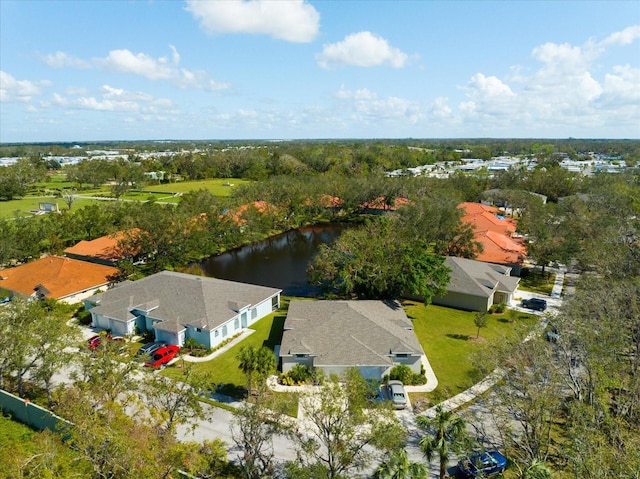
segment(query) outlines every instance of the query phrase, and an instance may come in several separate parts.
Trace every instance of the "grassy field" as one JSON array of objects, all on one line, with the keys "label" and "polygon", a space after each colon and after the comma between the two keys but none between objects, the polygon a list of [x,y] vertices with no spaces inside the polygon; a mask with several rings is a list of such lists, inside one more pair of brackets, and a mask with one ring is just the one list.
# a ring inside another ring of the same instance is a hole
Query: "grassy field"
[{"label": "grassy field", "polygon": [[[405,306],[408,316],[413,319],[415,332],[426,353],[439,381],[439,385],[435,392],[425,395],[432,400],[439,400],[459,393],[473,385],[476,379],[470,356],[481,342],[490,341],[511,334],[515,334],[516,328],[522,327],[531,328],[538,321],[537,316],[519,312],[515,322],[510,324],[507,314],[499,315],[490,315],[487,326],[480,331],[480,339],[476,340],[477,329],[473,320],[475,313],[432,305],[425,308],[422,303],[407,301]],[[280,310],[252,325],[256,332],[231,349],[210,361],[191,364],[195,372],[209,374],[215,384],[225,384],[225,393],[241,398],[245,392],[246,378],[239,368],[236,356],[242,345],[265,346],[272,348],[281,341],[286,311]],[[164,370],[164,374],[179,380],[183,373],[182,365],[178,362],[178,366],[170,367]]]},{"label": "grassy field", "polygon": [[[224,197],[230,196],[234,188],[240,185],[250,183],[246,180],[233,178],[234,179],[214,179],[198,181],[189,181],[167,184],[146,186],[142,191],[132,191],[121,196],[121,200],[134,201],[147,201],[151,200],[176,204],[180,202],[180,196],[176,196],[175,193],[181,194],[202,189],[208,190],[214,195]],[[50,181],[36,184],[29,196],[9,201],[0,201],[0,219],[10,218],[16,216],[16,214],[29,215],[31,210],[38,210],[38,202],[47,202],[58,203],[59,210],[66,210],[67,206],[63,199],[55,196],[56,191],[75,187],[72,183],[66,182],[66,177],[62,174],[50,175]],[[112,193],[108,185],[98,188],[92,188],[75,191],[79,195],[85,197],[111,197]],[[94,203],[102,200],[95,200],[87,198],[77,198],[72,205],[72,209],[78,209],[89,203]]]},{"label": "grassy field", "polygon": [[438,400],[458,394],[473,385],[476,379],[470,355],[478,347],[480,342],[495,340],[506,335],[515,334],[516,328],[524,326],[530,329],[537,321],[537,316],[519,312],[515,323],[509,323],[507,314],[490,316],[486,327],[480,330],[480,339],[476,341],[477,328],[474,324],[474,313],[433,305],[426,307],[421,303],[407,301],[404,306],[408,316],[413,320],[414,330],[438,379],[438,387],[434,392],[423,395],[432,400]]},{"label": "grassy field", "polygon": [[[239,361],[235,358],[241,347],[247,345],[258,347],[266,346],[272,349],[281,342],[284,323],[286,313],[280,310],[254,323],[251,327],[255,332],[233,347],[210,361],[190,364],[194,372],[202,374],[208,374],[214,384],[225,385],[222,391],[235,397],[243,397],[245,393],[246,377],[239,368]],[[162,372],[170,377],[179,380],[183,374],[182,362],[180,361],[173,366],[167,368]]]},{"label": "grassy field", "polygon": [[228,179],[212,179],[196,181],[187,181],[175,183],[148,186],[143,189],[146,191],[176,193],[184,193],[197,190],[204,189],[209,191],[216,196],[229,196],[235,187],[249,183],[249,180],[234,178]]},{"label": "grassy field", "polygon": [[550,295],[555,281],[556,275],[555,273],[547,272],[543,275],[541,271],[533,270],[527,270],[526,274],[522,275],[519,285],[519,289],[522,290],[546,295]]}]

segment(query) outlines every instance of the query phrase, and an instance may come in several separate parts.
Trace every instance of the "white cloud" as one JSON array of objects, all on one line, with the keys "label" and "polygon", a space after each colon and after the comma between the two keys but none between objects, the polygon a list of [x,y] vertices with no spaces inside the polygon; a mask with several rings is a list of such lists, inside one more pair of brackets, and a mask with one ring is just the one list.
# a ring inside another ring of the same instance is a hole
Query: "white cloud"
[{"label": "white cloud", "polygon": [[354,90],[356,91],[347,90],[342,86],[336,95],[337,98],[346,102],[350,103],[353,113],[356,117],[374,124],[380,121],[395,119],[401,119],[410,123],[416,123],[421,120],[424,116],[418,104],[410,100],[392,96],[385,98],[379,98],[377,94],[366,89]]},{"label": "white cloud", "polygon": [[611,107],[626,106],[631,104],[640,105],[640,68],[633,68],[629,65],[614,67],[614,72],[606,74],[602,96],[599,100],[604,105]]},{"label": "white cloud", "polygon": [[42,86],[51,86],[51,83],[47,81],[18,80],[10,74],[0,70],[0,102],[27,102],[32,101],[33,97],[42,95]]},{"label": "white cloud", "polygon": [[368,100],[377,99],[377,94],[366,89],[360,89],[353,91],[345,89],[343,84],[340,89],[336,94],[336,97],[340,99],[347,99]]},{"label": "white cloud", "polygon": [[404,66],[408,59],[408,55],[398,49],[393,47],[383,38],[366,31],[350,34],[343,40],[336,43],[325,45],[322,52],[316,56],[316,61],[321,68],[327,69],[343,65],[349,65],[363,67],[373,67],[388,64],[395,68],[400,68]]},{"label": "white cloud", "polygon": [[167,81],[182,89],[200,89],[210,91],[224,90],[231,86],[227,83],[213,81],[206,72],[201,70],[190,70],[179,67],[181,57],[175,46],[169,45],[171,52],[171,58],[164,57],[154,58],[144,53],[134,53],[127,49],[121,49],[111,50],[105,58],[95,58],[90,62],[79,59],[60,52],[42,57],[47,65],[58,68],[69,67],[82,69],[94,67],[101,68],[117,73],[137,75],[153,81]]},{"label": "white cloud", "polygon": [[273,0],[238,0],[216,1],[187,0],[186,10],[199,20],[203,29],[210,33],[216,34],[237,33],[264,34],[287,41],[304,43],[313,41],[319,30],[319,14],[312,5],[302,0],[291,0],[287,1]]},{"label": "white cloud", "polygon": [[103,84],[98,95],[93,96],[85,94],[75,95],[68,94],[64,96],[54,92],[51,102],[42,102],[41,107],[49,107],[53,105],[69,109],[75,109],[99,111],[122,112],[126,112],[146,114],[161,111],[172,111],[176,108],[170,99],[156,98],[143,92],[133,92]]},{"label": "white cloud", "polygon": [[229,88],[229,84],[212,81],[206,72],[201,70],[192,71],[184,68],[179,68],[180,55],[175,47],[171,46],[172,54],[172,62],[165,57],[155,59],[143,53],[134,54],[128,50],[114,50],[110,52],[106,59],[99,59],[97,63],[112,71],[143,76],[151,80],[165,80],[182,89],[199,89],[213,91],[223,90]]},{"label": "white cloud", "polygon": [[70,55],[62,51],[58,51],[54,54],[44,55],[41,57],[45,64],[53,68],[63,68],[70,67],[80,69],[87,69],[91,67],[91,63],[86,61]]},{"label": "white cloud", "polygon": [[444,120],[453,118],[453,113],[452,109],[448,106],[448,98],[444,97],[437,97],[433,102],[428,109],[428,111],[431,117],[438,120]]},{"label": "white cloud", "polygon": [[615,32],[605,39],[600,45],[606,46],[611,45],[626,45],[631,43],[636,39],[640,38],[640,25],[634,25],[627,28],[619,32]]},{"label": "white cloud", "polygon": [[111,50],[107,57],[99,62],[107,69],[116,72],[133,74],[142,76],[152,80],[166,80],[171,78],[174,70],[165,57],[155,59],[143,53],[135,54],[126,49]]},{"label": "white cloud", "polygon": [[640,37],[640,27],[630,27],[620,32],[614,33],[599,43],[589,39],[581,46],[566,44],[546,43],[532,49],[532,57],[541,64],[527,77],[521,67],[514,67],[507,80],[522,86],[516,91],[506,81],[494,76],[486,76],[481,73],[474,75],[463,89],[468,99],[458,105],[459,118],[468,124],[474,123],[494,132],[513,127],[521,131],[546,129],[551,135],[585,129],[610,128],[615,124],[624,126],[637,125],[640,114],[640,68],[628,65],[612,67],[611,71],[602,73],[600,79],[595,76],[601,72],[593,67],[596,60],[607,53],[608,46],[629,44]]}]

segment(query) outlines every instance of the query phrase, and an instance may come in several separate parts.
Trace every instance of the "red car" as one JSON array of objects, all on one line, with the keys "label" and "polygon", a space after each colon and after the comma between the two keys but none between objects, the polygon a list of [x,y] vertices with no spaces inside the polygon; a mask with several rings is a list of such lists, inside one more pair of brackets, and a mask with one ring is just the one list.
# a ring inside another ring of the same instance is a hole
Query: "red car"
[{"label": "red car", "polygon": [[95,335],[93,336],[87,340],[88,347],[92,350],[96,348],[101,344],[102,340],[101,336],[99,335]]},{"label": "red car", "polygon": [[143,364],[147,367],[157,368],[165,365],[173,359],[178,353],[180,349],[177,345],[169,345],[156,350],[153,354],[150,360]]}]

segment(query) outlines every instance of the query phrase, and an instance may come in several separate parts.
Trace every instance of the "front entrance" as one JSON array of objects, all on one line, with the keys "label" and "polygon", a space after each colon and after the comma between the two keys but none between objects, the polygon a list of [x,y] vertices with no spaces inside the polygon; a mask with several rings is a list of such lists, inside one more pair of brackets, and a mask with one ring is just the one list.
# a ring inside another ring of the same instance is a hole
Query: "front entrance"
[{"label": "front entrance", "polygon": [[246,311],[241,314],[241,326],[242,328],[246,328],[248,326],[247,321],[247,313]]}]

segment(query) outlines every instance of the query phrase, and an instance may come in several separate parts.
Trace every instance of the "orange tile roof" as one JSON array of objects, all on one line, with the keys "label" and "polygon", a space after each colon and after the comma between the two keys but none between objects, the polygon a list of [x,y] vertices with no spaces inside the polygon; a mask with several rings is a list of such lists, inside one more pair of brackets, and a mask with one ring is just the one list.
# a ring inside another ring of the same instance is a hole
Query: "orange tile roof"
[{"label": "orange tile roof", "polygon": [[239,207],[234,211],[230,212],[232,220],[238,225],[244,225],[248,221],[244,218],[244,214],[250,209],[248,208],[253,208],[259,212],[264,214],[268,210],[272,210],[276,208],[264,201],[259,200],[249,204],[244,204]]},{"label": "orange tile roof", "polygon": [[109,277],[120,271],[116,268],[58,256],[49,256],[16,267],[0,270],[0,287],[21,294],[31,296],[36,288],[40,285],[50,292],[46,297],[59,299],[76,293],[107,284]]},{"label": "orange tile roof", "polygon": [[511,218],[498,217],[502,216],[501,211],[497,208],[477,203],[473,203],[465,202],[457,206],[464,211],[461,221],[472,224],[476,232],[489,231],[493,231],[498,233],[510,235],[515,232],[517,222]]},{"label": "orange tile roof", "polygon": [[527,253],[526,246],[522,240],[511,237],[516,230],[517,221],[511,218],[501,218],[502,212],[496,207],[470,202],[464,202],[457,206],[464,211],[461,221],[472,225],[474,229],[474,240],[483,244],[484,251],[477,256],[476,260],[494,263],[507,264],[521,264]]},{"label": "orange tile roof", "polygon": [[122,259],[125,255],[117,243],[125,239],[125,233],[121,231],[107,236],[103,236],[90,241],[81,241],[75,245],[64,250],[65,253],[80,256],[96,258],[111,261]]},{"label": "orange tile roof", "polygon": [[504,264],[521,264],[526,256],[527,252],[525,244],[522,240],[514,238],[498,233],[490,231],[486,231],[478,233],[474,236],[474,240],[480,242],[483,246],[484,250],[475,259],[479,261]]},{"label": "orange tile roof", "polygon": [[395,210],[398,208],[412,203],[409,199],[401,197],[397,197],[393,199],[393,205],[386,205],[386,200],[384,196],[379,197],[375,199],[364,203],[360,206],[363,208],[373,209],[388,210]]}]

